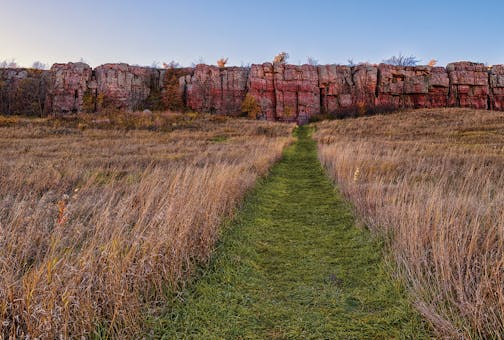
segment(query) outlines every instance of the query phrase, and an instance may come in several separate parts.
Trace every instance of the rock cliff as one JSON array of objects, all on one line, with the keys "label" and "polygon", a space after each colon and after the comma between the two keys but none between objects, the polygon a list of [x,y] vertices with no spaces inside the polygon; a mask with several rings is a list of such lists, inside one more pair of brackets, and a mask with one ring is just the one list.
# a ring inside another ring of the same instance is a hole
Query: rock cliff
[{"label": "rock cliff", "polygon": [[293,121],[305,121],[318,114],[355,115],[406,108],[465,107],[480,109],[504,110],[504,65],[496,65],[489,68],[482,64],[469,62],[455,62],[443,67],[418,66],[414,67],[394,66],[385,64],[348,66],[334,65],[291,65],[280,63],[255,64],[250,67],[219,67],[200,64],[193,68],[155,69],[124,64],[105,64],[94,69],[83,63],[54,64],[48,72],[29,69],[0,69],[0,112],[6,114],[26,114],[95,112],[110,109],[133,111],[146,109],[179,111],[190,110],[231,115],[240,115],[242,102],[248,93],[262,110],[257,117],[270,120]]}]

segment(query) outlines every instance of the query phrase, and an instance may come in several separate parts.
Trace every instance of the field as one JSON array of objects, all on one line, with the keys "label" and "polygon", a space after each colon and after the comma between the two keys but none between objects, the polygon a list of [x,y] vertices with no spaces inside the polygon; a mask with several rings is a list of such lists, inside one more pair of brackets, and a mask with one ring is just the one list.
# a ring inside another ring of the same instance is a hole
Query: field
[{"label": "field", "polygon": [[291,142],[292,125],[193,115],[179,116],[160,115],[146,116],[141,114],[99,118],[77,117],[66,119],[44,119],[0,118],[0,276],[0,338],[27,336],[46,338],[131,336],[142,331],[146,314],[154,314],[158,307],[165,308],[189,279],[197,266],[207,261],[221,233],[220,227],[225,220],[231,217],[246,193],[281,155],[283,148]]},{"label": "field", "polygon": [[372,231],[384,238],[397,265],[399,276],[404,278],[417,308],[434,327],[439,337],[460,338],[501,338],[504,331],[504,113],[463,109],[440,109],[436,110],[420,110],[390,115],[319,123],[315,137],[319,144],[319,158],[344,195],[353,203],[357,212]]}]

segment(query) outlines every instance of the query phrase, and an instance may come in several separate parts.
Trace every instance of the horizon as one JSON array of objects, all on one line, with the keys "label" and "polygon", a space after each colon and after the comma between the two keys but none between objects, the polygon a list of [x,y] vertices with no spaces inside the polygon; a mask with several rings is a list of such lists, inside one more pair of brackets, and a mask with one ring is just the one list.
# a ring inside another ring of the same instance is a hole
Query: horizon
[{"label": "horizon", "polygon": [[199,0],[183,3],[155,0],[143,2],[111,0],[104,4],[96,0],[90,0],[85,3],[54,0],[41,3],[34,0],[7,1],[4,7],[7,19],[0,21],[0,29],[10,34],[2,36],[0,60],[15,60],[20,67],[29,67],[37,60],[49,67],[55,63],[84,62],[93,67],[109,63],[123,63],[146,66],[174,61],[183,66],[201,63],[212,65],[220,58],[229,58],[228,66],[240,66],[271,61],[282,50],[290,55],[288,64],[305,64],[310,57],[322,64],[348,64],[348,60],[377,64],[394,55],[414,56],[421,60],[418,64],[425,64],[435,58],[439,67],[455,61],[471,61],[491,65],[504,63],[504,46],[495,46],[494,41],[499,41],[499,32],[504,31],[504,24],[498,20],[489,20],[488,13],[504,9],[504,4],[492,1],[480,2],[477,7],[462,6],[453,0],[439,4],[430,0],[405,6],[399,0],[380,5],[367,0],[356,3],[335,4],[327,0],[320,1],[318,6],[309,5],[302,1],[289,2],[281,0],[271,3],[261,0],[251,4],[219,0],[209,3]]}]

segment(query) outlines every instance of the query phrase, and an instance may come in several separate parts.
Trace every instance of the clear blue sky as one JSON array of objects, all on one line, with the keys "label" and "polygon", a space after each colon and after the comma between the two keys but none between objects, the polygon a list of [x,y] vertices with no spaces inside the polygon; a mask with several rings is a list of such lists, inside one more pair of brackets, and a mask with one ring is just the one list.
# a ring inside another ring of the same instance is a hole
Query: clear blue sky
[{"label": "clear blue sky", "polygon": [[83,59],[93,66],[109,62],[126,62],[132,64],[150,65],[154,61],[161,62],[175,60],[186,66],[201,59],[212,65],[220,57],[229,57],[229,65],[236,65],[269,61],[280,51],[289,52],[291,63],[304,63],[309,55],[322,63],[346,63],[350,57],[356,62],[365,61],[376,63],[395,54],[414,55],[426,63],[434,57],[442,65],[452,61],[467,60],[504,65],[504,1],[406,1],[256,0],[252,1],[198,0],[173,1],[149,0],[1,0],[0,33],[0,60],[14,58],[20,65],[29,66],[36,60],[49,64]]}]

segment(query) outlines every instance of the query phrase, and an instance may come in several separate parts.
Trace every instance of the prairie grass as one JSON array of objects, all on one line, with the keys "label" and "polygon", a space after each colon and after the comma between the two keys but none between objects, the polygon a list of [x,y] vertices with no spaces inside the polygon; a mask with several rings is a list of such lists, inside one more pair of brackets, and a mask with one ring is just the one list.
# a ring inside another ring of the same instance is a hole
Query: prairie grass
[{"label": "prairie grass", "polygon": [[337,182],[341,190],[352,202],[371,230],[384,236],[397,263],[398,272],[406,281],[418,309],[437,331],[439,337],[462,338],[503,338],[504,331],[504,113],[463,109],[438,109],[434,110],[420,110],[390,115],[319,123],[315,137],[319,144],[319,158],[329,173]]},{"label": "prairie grass", "polygon": [[119,338],[135,336],[143,332],[145,317],[170,303],[184,286],[198,264],[204,264],[208,259],[220,234],[219,227],[225,219],[231,217],[244,195],[281,155],[285,146],[291,142],[292,125],[229,119],[223,117],[187,115],[128,115],[129,121],[112,121],[106,117],[79,116],[47,119],[0,118],[0,261],[0,338],[36,337],[44,338],[109,337]]}]

